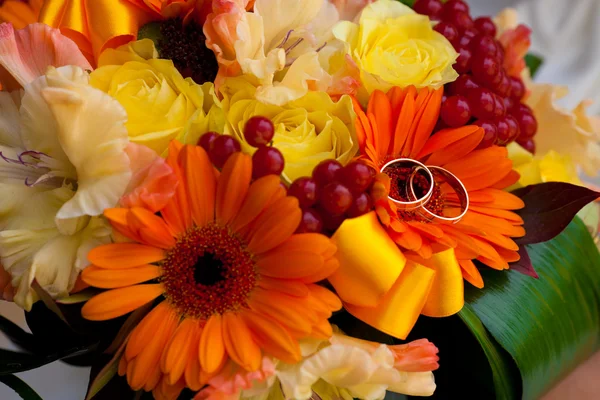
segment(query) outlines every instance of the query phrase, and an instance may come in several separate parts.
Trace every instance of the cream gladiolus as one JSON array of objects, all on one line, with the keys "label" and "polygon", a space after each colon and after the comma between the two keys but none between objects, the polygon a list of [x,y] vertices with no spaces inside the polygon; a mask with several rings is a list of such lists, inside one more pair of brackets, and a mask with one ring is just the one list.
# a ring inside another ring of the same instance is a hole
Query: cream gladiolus
[{"label": "cream gladiolus", "polygon": [[92,248],[110,241],[111,229],[101,216],[105,209],[116,205],[127,187],[131,174],[128,157],[124,150],[128,143],[125,125],[126,113],[116,100],[89,85],[89,74],[79,67],[67,66],[56,69],[51,66],[47,73],[25,86],[23,97],[18,101],[6,92],[0,92],[0,146],[2,158],[0,166],[0,184],[5,194],[0,202],[0,256],[4,267],[12,277],[12,285],[17,289],[13,300],[28,311],[36,299],[32,284],[34,280],[53,297],[65,296],[73,286],[80,271],[88,265],[87,254]]},{"label": "cream gladiolus", "polygon": [[[300,362],[293,365],[277,364],[276,375],[280,382],[285,399],[305,400],[311,398],[313,391],[328,393],[334,392],[345,398],[360,398],[366,400],[376,400],[383,399],[387,391],[417,396],[430,396],[434,391],[436,386],[431,369],[437,368],[437,348],[426,340],[407,344],[397,354],[392,346],[357,339],[335,333],[328,342],[324,342],[315,352],[307,356]],[[416,356],[406,356],[411,351],[415,352]]]}]

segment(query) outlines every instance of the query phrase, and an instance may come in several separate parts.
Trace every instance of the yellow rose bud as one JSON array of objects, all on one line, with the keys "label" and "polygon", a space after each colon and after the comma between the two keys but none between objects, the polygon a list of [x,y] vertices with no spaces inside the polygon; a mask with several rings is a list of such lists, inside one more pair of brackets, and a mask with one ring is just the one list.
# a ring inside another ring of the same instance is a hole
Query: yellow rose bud
[{"label": "yellow rose bud", "polygon": [[[157,59],[157,53],[151,40],[145,39],[122,46],[117,49],[109,49],[102,53],[99,60],[99,68],[91,73],[91,85],[111,95],[124,107],[128,115],[126,126],[130,140],[148,147],[160,154],[164,155],[171,140],[175,139],[189,143],[198,139],[188,137],[187,132],[191,125],[200,136],[200,130],[212,130],[223,131],[224,118],[208,118],[209,113],[213,114],[220,111],[212,82],[198,85],[190,78],[183,78],[170,60]],[[221,120],[221,126],[211,126]]]},{"label": "yellow rose bud", "polygon": [[439,87],[444,84],[455,80],[458,75],[452,67],[458,55],[448,40],[442,35],[434,30],[432,23],[427,16],[417,14],[410,8],[395,0],[379,0],[364,8],[358,23],[343,20],[332,29],[336,38],[346,43],[350,54],[361,69],[361,82],[364,90],[369,94],[377,89],[387,92],[392,86]]},{"label": "yellow rose bud", "polygon": [[222,106],[228,122],[224,132],[237,138],[241,143],[243,152],[252,153],[257,150],[245,142],[243,131],[247,120],[254,116],[263,116],[271,119],[275,128],[273,145],[281,151],[285,159],[285,167],[282,175],[289,183],[299,177],[311,175],[314,168],[318,163],[326,159],[335,159],[344,165],[352,159],[358,149],[354,126],[355,115],[350,97],[344,95],[336,103],[325,92],[310,92],[298,99],[280,106],[260,102],[255,98],[256,88],[246,77],[226,78],[219,91],[223,94]]}]

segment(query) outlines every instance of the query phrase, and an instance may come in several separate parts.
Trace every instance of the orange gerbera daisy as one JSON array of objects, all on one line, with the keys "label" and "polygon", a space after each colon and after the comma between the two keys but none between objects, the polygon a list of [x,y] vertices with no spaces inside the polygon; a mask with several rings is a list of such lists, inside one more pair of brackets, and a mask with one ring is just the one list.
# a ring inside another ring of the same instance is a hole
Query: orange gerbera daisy
[{"label": "orange gerbera daisy", "polygon": [[212,166],[203,148],[171,142],[167,161],[180,179],[175,195],[157,215],[143,208],[117,208],[104,211],[115,230],[133,241],[96,247],[88,255],[91,264],[82,274],[84,282],[96,287],[112,289],[91,298],[81,311],[88,320],[106,320],[124,315],[160,297],[160,302],[130,334],[119,368],[133,389],[153,390],[156,398],[174,399],[184,386],[198,390],[230,360],[249,371],[258,370],[265,354],[289,363],[297,362],[301,357],[298,340],[302,338],[329,338],[333,332],[328,320],[333,311],[342,307],[337,295],[314,283],[326,278],[337,269],[336,248],[328,238],[319,234],[294,234],[302,216],[296,198],[288,197],[277,176],[266,176],[251,183],[251,157],[240,152],[231,156],[220,173]]},{"label": "orange gerbera daisy", "polygon": [[[372,92],[366,112],[355,102],[357,117],[356,129],[362,155],[364,159],[378,170],[388,161],[399,158],[407,158],[419,161],[426,165],[443,167],[460,179],[469,194],[470,206],[465,216],[456,224],[429,222],[413,212],[400,211],[388,198],[390,191],[397,190],[397,182],[384,174],[380,174],[374,192],[376,211],[381,221],[386,227],[389,235],[408,257],[417,260],[430,258],[434,254],[453,247],[462,270],[463,277],[478,288],[484,287],[481,276],[473,262],[474,258],[495,269],[508,269],[508,263],[519,259],[517,244],[511,238],[525,235],[522,218],[510,211],[525,206],[519,198],[502,190],[518,181],[519,176],[513,169],[505,147],[494,146],[478,149],[484,134],[483,129],[477,126],[468,126],[440,131],[431,136],[440,112],[443,89],[423,89],[418,92],[414,87],[403,89],[394,86],[386,95],[380,91]],[[459,198],[452,189],[437,182],[428,207],[436,207],[437,213],[460,208]]]},{"label": "orange gerbera daisy", "polygon": [[43,0],[29,0],[25,1],[21,0],[5,0],[4,2],[0,1],[0,22],[4,22],[11,23],[15,29],[23,29],[28,25],[37,22],[43,2]]}]

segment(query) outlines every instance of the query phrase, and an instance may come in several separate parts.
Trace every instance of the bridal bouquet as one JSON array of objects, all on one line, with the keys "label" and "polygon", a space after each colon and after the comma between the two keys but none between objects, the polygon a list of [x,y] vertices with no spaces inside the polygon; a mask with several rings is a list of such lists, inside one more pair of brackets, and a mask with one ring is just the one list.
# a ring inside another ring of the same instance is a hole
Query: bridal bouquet
[{"label": "bridal bouquet", "polygon": [[0,202],[0,295],[23,309],[30,333],[2,316],[0,328],[22,351],[0,350],[0,379],[25,399],[42,398],[14,374],[58,360],[92,367],[86,399],[272,399],[377,400],[395,397],[537,399],[600,346],[600,255],[596,246],[600,215],[596,192],[579,181],[578,170],[593,176],[600,167],[600,123],[585,114],[586,101],[572,111],[554,104],[567,90],[531,80],[542,59],[529,53],[530,29],[518,23],[513,9],[494,17],[473,18],[462,0],[4,0],[0,10]]}]

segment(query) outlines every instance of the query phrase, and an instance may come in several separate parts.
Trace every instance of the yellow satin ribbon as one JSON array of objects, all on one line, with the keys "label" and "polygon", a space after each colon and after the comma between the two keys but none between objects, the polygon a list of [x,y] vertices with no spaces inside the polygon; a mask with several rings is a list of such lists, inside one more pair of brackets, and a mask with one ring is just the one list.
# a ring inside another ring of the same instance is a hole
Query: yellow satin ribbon
[{"label": "yellow satin ribbon", "polygon": [[445,317],[460,311],[464,304],[464,285],[461,270],[453,249],[438,253],[427,260],[412,257],[408,262],[398,247],[389,237],[379,222],[375,213],[371,212],[358,218],[346,220],[340,227],[333,238],[338,248],[337,256],[340,262],[340,268],[329,280],[351,314],[381,331],[404,340],[412,329],[420,314],[435,317]]},{"label": "yellow satin ribbon", "polygon": [[96,61],[103,50],[107,48],[115,48],[137,38],[138,29],[145,24],[156,18],[156,16],[146,12],[125,0],[45,0],[40,15],[40,22],[59,29],[66,36],[73,40],[92,64],[96,66]]}]

